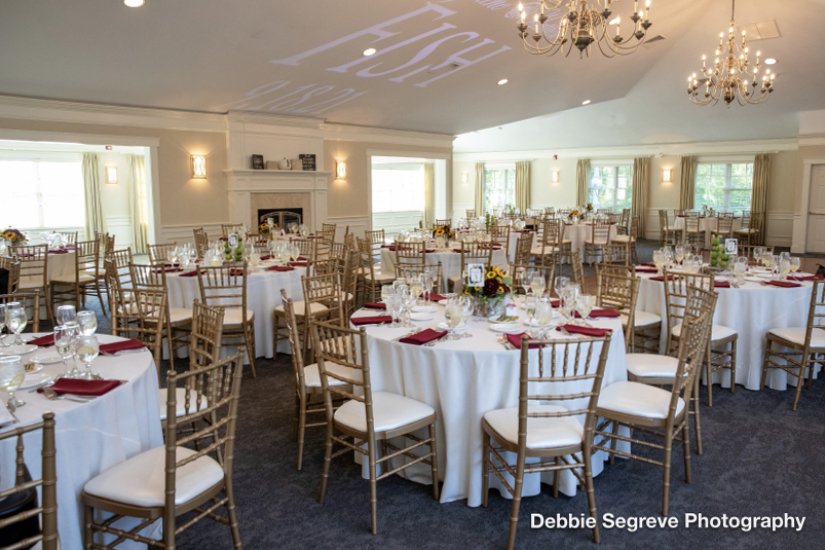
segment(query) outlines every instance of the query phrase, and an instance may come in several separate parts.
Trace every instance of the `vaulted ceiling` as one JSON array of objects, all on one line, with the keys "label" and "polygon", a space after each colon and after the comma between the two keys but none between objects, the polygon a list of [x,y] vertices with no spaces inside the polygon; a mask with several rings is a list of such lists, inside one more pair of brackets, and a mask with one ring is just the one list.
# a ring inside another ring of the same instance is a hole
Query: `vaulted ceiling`
[{"label": "vaulted ceiling", "polygon": [[[517,0],[411,0],[407,2],[247,0],[147,0],[143,8],[126,8],[120,0],[3,0],[0,4],[0,94],[212,112],[244,110],[319,117],[335,122],[463,135],[457,141],[458,150],[496,150],[691,140],[747,139],[795,135],[798,111],[825,108],[825,56],[822,39],[825,10],[822,0],[738,0],[736,21],[743,24],[775,19],[783,37],[753,43],[764,55],[777,58],[777,91],[767,104],[756,107],[699,107],[689,104],[684,90],[687,75],[699,68],[701,53],[712,54],[720,31],[727,27],[730,3],[720,0],[652,0],[650,33],[667,38],[626,58],[605,59],[596,51],[588,58],[533,57],[524,52],[515,29]],[[632,11],[632,0],[620,0],[610,8],[625,21]],[[366,58],[362,52],[372,46],[378,53]]]}]

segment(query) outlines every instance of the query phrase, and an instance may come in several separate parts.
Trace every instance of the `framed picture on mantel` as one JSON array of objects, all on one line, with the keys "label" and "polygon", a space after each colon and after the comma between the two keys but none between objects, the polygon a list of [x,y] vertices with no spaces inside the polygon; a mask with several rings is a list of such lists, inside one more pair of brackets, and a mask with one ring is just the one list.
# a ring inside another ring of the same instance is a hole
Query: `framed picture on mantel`
[{"label": "framed picture on mantel", "polygon": [[316,171],[316,154],[300,154],[299,157],[301,159],[304,172],[305,171]]},{"label": "framed picture on mantel", "polygon": [[263,155],[258,155],[254,154],[251,156],[252,162],[252,169],[259,170],[265,169],[264,160]]}]

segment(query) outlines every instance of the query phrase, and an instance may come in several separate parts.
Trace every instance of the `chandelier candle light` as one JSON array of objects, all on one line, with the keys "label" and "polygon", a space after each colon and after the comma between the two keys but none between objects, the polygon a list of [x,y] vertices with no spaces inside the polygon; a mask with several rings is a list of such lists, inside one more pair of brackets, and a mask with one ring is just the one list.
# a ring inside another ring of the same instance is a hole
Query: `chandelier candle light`
[{"label": "chandelier candle light", "polygon": [[[728,106],[735,100],[741,105],[762,103],[768,99],[773,91],[774,74],[768,68],[762,76],[761,88],[757,89],[761,52],[757,51],[755,65],[749,71],[749,49],[746,42],[746,32],[741,30],[741,44],[736,43],[734,14],[735,0],[732,0],[732,11],[727,46],[724,41],[724,32],[720,34],[720,41],[716,54],[715,64],[711,67],[707,67],[706,56],[702,55],[704,81],[701,83],[695,72],[688,79],[688,93],[691,101],[699,105],[715,104],[722,98]],[[704,83],[705,91],[703,96],[697,92]],[[749,93],[748,82],[750,76],[752,88]]]},{"label": "chandelier candle light", "polygon": [[[644,9],[640,9],[638,0],[634,0],[634,10],[630,19],[633,24],[633,30],[627,40],[620,35],[621,17],[609,20],[611,15],[610,6],[620,0],[597,0],[592,6],[585,0],[570,0],[567,5],[568,11],[557,23],[556,37],[548,37],[545,31],[545,23],[549,18],[545,11],[555,9],[561,4],[561,0],[542,0],[538,11],[534,14],[535,32],[531,36],[527,22],[527,14],[522,3],[518,5],[520,22],[517,27],[525,48],[530,54],[552,56],[561,51],[566,58],[575,47],[579,49],[581,58],[585,53],[589,56],[592,45],[596,43],[604,56],[611,58],[617,55],[628,55],[635,52],[646,39],[646,32],[652,24],[649,20],[650,0],[646,0]],[[611,37],[608,30],[608,26],[615,26],[615,35]]]}]

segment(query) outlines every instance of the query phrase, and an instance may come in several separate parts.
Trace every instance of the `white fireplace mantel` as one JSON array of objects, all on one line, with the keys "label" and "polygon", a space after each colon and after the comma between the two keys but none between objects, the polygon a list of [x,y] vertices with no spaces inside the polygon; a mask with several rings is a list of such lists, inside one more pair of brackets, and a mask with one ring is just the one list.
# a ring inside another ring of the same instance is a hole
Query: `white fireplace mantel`
[{"label": "white fireplace mantel", "polygon": [[253,195],[257,193],[265,194],[280,193],[308,193],[310,198],[309,224],[313,230],[320,230],[323,223],[327,222],[327,191],[330,172],[322,171],[258,170],[241,169],[243,170],[225,170],[228,186],[229,216],[231,223],[240,223],[249,224],[253,216],[252,209]]}]

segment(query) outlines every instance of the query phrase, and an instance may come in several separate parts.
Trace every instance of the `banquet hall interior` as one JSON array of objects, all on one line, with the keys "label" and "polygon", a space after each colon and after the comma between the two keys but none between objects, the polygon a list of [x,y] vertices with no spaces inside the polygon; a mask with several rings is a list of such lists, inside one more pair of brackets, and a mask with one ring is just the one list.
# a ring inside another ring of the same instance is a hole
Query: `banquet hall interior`
[{"label": "banquet hall interior", "polygon": [[825,479],[825,217],[825,0],[415,0],[411,2],[246,0],[5,0],[0,3],[0,400],[0,549],[340,549],[729,548],[821,548]]}]

